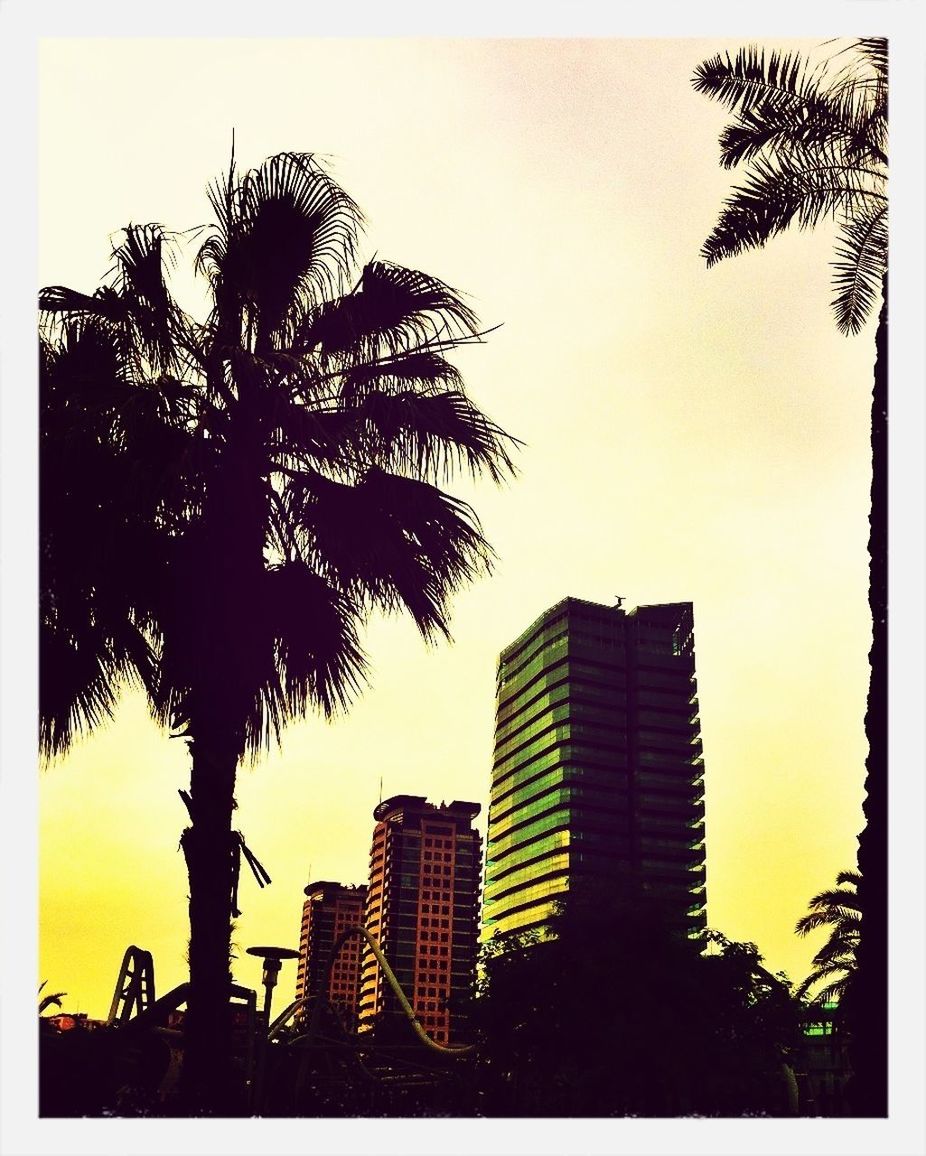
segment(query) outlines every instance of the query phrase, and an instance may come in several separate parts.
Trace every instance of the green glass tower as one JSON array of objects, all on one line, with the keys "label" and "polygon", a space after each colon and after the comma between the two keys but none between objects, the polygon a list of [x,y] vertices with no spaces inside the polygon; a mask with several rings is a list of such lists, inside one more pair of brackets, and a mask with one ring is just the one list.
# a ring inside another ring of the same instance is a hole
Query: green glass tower
[{"label": "green glass tower", "polygon": [[567,597],[543,614],[502,653],[498,663],[496,732],[487,842],[482,938],[545,925],[558,906],[583,890],[588,894],[629,880],[660,900],[674,922],[694,938],[705,926],[705,868],[703,766],[696,685],[692,603],[640,606],[631,611]]}]

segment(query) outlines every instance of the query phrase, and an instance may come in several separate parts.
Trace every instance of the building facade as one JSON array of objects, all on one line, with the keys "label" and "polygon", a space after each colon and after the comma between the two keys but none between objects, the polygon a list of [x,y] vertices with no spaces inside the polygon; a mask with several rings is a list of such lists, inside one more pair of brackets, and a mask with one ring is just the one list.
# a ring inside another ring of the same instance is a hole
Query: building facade
[{"label": "building facade", "polygon": [[[469,1005],[474,993],[481,852],[481,837],[471,823],[482,807],[477,803],[456,801],[438,806],[429,804],[423,796],[397,795],[379,804],[373,812],[376,823],[373,834],[365,924],[378,943],[416,1015],[431,1038],[442,1044],[466,1041]],[[404,1016],[397,999],[374,953],[367,947],[363,954],[360,999],[360,1030],[387,1028]]]},{"label": "building facade", "polygon": [[626,881],[660,901],[672,920],[694,938],[705,926],[705,869],[703,765],[697,695],[692,604],[684,602],[640,607],[630,611],[567,597],[543,614],[501,654],[498,665],[496,733],[486,852],[486,878],[482,937],[545,926],[558,907],[573,895]]},{"label": "building facade", "polygon": [[[349,937],[332,963],[331,954],[336,939],[349,927],[363,926],[367,889],[364,885],[350,886],[336,882],[318,881],[306,886],[300,933],[300,951],[297,971],[296,998],[313,1001],[325,986],[329,1003],[338,1010],[346,1027],[356,1029],[359,1006],[360,964],[362,944],[361,936]],[[310,1004],[300,1012],[300,1019],[307,1014]]]}]

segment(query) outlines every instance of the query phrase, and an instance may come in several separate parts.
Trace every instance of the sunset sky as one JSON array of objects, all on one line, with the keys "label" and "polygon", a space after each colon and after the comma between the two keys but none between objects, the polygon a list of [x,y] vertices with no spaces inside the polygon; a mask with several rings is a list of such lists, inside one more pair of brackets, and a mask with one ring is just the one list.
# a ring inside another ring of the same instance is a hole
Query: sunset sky
[{"label": "sunset sky", "polygon": [[[274,881],[263,891],[242,865],[235,979],[259,988],[260,964],[243,953],[253,943],[297,946],[303,887],[309,878],[363,882],[379,791],[481,801],[486,830],[497,652],[564,595],[605,602],[693,601],[706,782],[708,926],[757,944],[768,966],[801,980],[820,941],[792,934],[809,898],[855,864],[865,758],[863,719],[868,676],[867,531],[873,321],[857,338],[840,336],[830,313],[830,233],[793,234],[707,271],[698,251],[735,176],[719,168],[717,137],[728,115],[689,82],[700,60],[758,39],[752,34],[697,39],[164,39],[46,39],[38,63],[38,282],[93,291],[109,268],[110,243],[120,225],[156,221],[180,231],[211,221],[205,186],[227,167],[233,130],[240,168],[283,150],[317,152],[367,215],[366,252],[430,272],[468,294],[484,325],[502,328],[456,358],[473,399],[522,442],[516,479],[502,488],[463,481],[451,489],[471,500],[499,557],[493,574],[455,598],[451,644],[427,649],[409,619],[373,620],[367,635],[373,683],[347,717],[330,724],[314,716],[287,731],[282,747],[239,773],[236,824]],[[114,722],[41,771],[39,790],[40,979],[66,993],[65,1008],[105,1018],[125,946],[134,943],[153,952],[159,994],[185,979],[187,878],[178,840],[187,816],[177,791],[190,783],[187,750],[149,721],[142,697],[127,693]],[[192,244],[174,278],[183,303],[202,315],[202,288],[191,278]],[[284,965],[274,1007],[291,998],[296,967]],[[827,35],[761,42],[812,51]]]}]

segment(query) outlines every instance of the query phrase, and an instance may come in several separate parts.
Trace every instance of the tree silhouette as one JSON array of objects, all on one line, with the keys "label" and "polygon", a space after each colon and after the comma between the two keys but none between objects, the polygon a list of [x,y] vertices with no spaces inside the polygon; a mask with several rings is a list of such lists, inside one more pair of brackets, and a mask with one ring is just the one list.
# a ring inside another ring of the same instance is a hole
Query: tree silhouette
[{"label": "tree silhouette", "polygon": [[195,268],[209,280],[211,312],[198,322],[180,308],[169,289],[166,265],[177,253],[177,238],[159,225],[130,226],[123,231],[106,284],[90,295],[55,286],[41,292],[41,743],[46,755],[65,752],[76,736],[111,716],[123,681],[143,686],[155,718],[186,740],[190,755],[189,824],[181,840],[189,872],[190,982],[184,1073],[190,1104],[209,1111],[227,1111],[230,1027],[228,1002],[230,930],[241,842],[231,829],[237,766],[276,740],[285,724],[315,706],[327,715],[345,708],[366,680],[366,662],[358,633],[371,610],[407,611],[427,641],[447,636],[451,593],[490,567],[491,553],[473,509],[440,487],[462,469],[499,481],[512,472],[511,439],[469,400],[448,352],[483,339],[475,314],[456,291],[430,275],[380,260],[359,261],[361,211],[311,154],[284,152],[243,173],[232,164],[208,194],[217,219],[199,247]]},{"label": "tree silhouette", "polygon": [[799,1011],[785,979],[765,971],[755,945],[734,943],[716,931],[708,933],[709,953],[703,953],[704,943],[685,939],[648,895],[600,895],[594,902],[569,904],[553,923],[555,939],[517,932],[484,945],[481,988],[475,1011],[482,1035],[478,1056],[482,1114],[510,1116],[649,1116],[785,1114],[792,1112],[785,1061],[800,1044]]},{"label": "tree silhouette", "polygon": [[726,168],[745,165],[745,181],[733,190],[701,252],[709,264],[761,245],[790,225],[808,229],[828,220],[836,223],[832,310],[841,333],[856,334],[879,304],[871,420],[872,463],[869,597],[872,619],[871,672],[865,723],[869,749],[866,764],[865,826],[859,838],[860,893],[866,916],[866,935],[858,955],[858,1021],[852,1062],[858,1077],[858,1115],[883,1116],[887,1111],[887,412],[888,247],[887,147],[888,125],[888,47],[884,38],[863,38],[816,69],[802,56],[743,48],[734,58],[720,54],[701,64],[692,78],[695,89],[722,102],[735,116],[720,136],[721,162]]},{"label": "tree silhouette", "polygon": [[828,928],[830,932],[828,939],[813,957],[811,971],[797,989],[796,994],[803,997],[815,988],[811,1002],[820,1003],[843,1000],[857,972],[857,954],[861,936],[862,914],[859,897],[860,875],[856,872],[846,871],[838,873],[835,887],[819,893],[810,900],[808,913],[799,919],[795,928],[798,935],[804,936],[820,928]]}]

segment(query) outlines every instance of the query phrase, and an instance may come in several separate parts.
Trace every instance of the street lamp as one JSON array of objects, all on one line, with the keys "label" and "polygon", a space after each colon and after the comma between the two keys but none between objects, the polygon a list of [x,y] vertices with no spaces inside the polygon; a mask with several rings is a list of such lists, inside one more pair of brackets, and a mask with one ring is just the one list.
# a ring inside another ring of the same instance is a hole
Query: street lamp
[{"label": "street lamp", "polygon": [[299,952],[285,947],[255,946],[246,949],[247,953],[263,959],[262,983],[265,991],[263,1012],[264,1026],[260,1034],[257,1071],[253,1091],[252,1105],[255,1110],[259,1107],[262,1096],[267,1051],[269,1044],[270,1011],[273,989],[276,985],[283,959],[298,959]]}]

